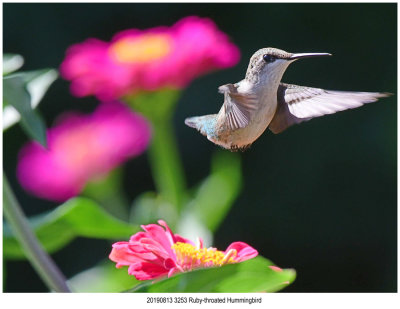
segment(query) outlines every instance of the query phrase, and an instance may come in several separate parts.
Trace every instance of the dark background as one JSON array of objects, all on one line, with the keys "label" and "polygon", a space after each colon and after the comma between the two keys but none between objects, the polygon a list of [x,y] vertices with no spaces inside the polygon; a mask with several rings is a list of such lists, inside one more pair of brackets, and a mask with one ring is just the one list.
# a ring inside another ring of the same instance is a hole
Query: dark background
[{"label": "dark background", "polygon": [[[109,40],[115,32],[129,28],[146,28],[161,25],[171,25],[184,16],[193,15],[212,18],[222,30],[241,48],[242,58],[236,67],[196,79],[185,91],[179,102],[174,121],[180,153],[183,159],[188,185],[193,186],[208,174],[210,159],[216,147],[200,134],[184,125],[184,119],[189,116],[216,113],[222,102],[222,96],[217,93],[217,86],[243,79],[249,58],[259,48],[271,46],[294,52],[331,52],[333,57],[298,61],[289,68],[283,77],[285,82],[337,90],[382,91],[395,93],[393,97],[360,108],[313,120],[291,128],[280,135],[274,135],[268,129],[242,157],[244,184],[241,194],[215,236],[215,247],[224,248],[233,240],[242,240],[254,246],[261,254],[283,267],[294,267],[298,274],[296,281],[284,292],[397,292],[397,174],[396,97],[397,39],[397,4],[368,4],[3,4],[3,52],[22,54],[26,60],[23,70],[58,67],[68,46],[91,37]],[[102,260],[110,243],[98,240],[78,239],[53,256],[68,278]],[[3,161],[5,170],[27,214],[34,215],[53,208],[55,204],[25,194],[15,179],[16,155],[27,138],[16,125],[4,134]],[[69,94],[68,83],[60,78],[49,90],[39,107],[49,127],[57,115],[68,109],[93,110],[97,103],[93,97],[77,99]],[[48,291],[27,262],[7,262],[6,292],[37,292]],[[126,190],[131,198],[154,187],[145,155],[128,162],[125,183]],[[85,254],[80,254],[82,246]]]}]

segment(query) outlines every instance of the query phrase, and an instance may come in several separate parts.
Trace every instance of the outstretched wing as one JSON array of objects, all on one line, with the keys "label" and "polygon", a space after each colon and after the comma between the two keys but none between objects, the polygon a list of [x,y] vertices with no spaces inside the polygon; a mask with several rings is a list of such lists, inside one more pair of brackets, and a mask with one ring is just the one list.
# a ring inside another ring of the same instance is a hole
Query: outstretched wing
[{"label": "outstretched wing", "polygon": [[389,96],[389,93],[367,92],[359,92],[333,91],[316,88],[306,87],[281,83],[278,89],[278,106],[274,117],[269,126],[270,130],[276,134],[281,132],[290,126],[310,119],[328,114],[332,114],[341,111],[358,107],[366,103],[376,102],[379,98]]},{"label": "outstretched wing", "polygon": [[257,103],[258,103],[256,95],[244,94],[238,92],[236,86],[232,84],[226,84],[218,88],[220,93],[224,93],[224,103],[222,107],[219,115],[227,125],[230,130],[234,130],[246,127],[249,123],[252,117],[257,109]]}]

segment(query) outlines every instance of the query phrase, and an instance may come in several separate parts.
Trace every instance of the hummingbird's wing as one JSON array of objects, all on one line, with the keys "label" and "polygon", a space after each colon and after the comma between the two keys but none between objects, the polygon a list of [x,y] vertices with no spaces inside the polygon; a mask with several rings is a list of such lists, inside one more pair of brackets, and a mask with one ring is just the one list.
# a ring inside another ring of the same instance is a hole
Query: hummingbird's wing
[{"label": "hummingbird's wing", "polygon": [[258,101],[256,95],[247,94],[239,93],[236,86],[232,84],[227,84],[219,87],[219,92],[224,94],[225,99],[222,107],[218,117],[221,121],[226,123],[229,130],[234,130],[246,127],[249,123],[252,117],[257,109],[257,105]]},{"label": "hummingbird's wing", "polygon": [[341,111],[358,107],[366,103],[376,102],[379,98],[388,96],[390,93],[366,92],[333,91],[316,88],[306,87],[281,83],[278,89],[278,105],[277,110],[269,126],[270,130],[276,134],[281,132],[290,126],[310,119],[328,114],[332,114]]}]

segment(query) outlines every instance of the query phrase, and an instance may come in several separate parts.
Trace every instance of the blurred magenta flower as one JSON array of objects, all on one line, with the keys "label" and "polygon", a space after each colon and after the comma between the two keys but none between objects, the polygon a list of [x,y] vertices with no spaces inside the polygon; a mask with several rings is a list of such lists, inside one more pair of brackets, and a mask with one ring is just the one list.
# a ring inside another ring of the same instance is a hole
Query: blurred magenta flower
[{"label": "blurred magenta flower", "polygon": [[238,62],[240,55],[239,49],[231,42],[226,34],[220,31],[211,19],[191,16],[182,19],[171,27],[158,27],[145,30],[129,29],[116,34],[109,43],[93,38],[72,46],[67,50],[65,58],[60,68],[61,74],[64,78],[71,81],[71,92],[79,97],[93,94],[102,100],[114,99],[142,90],[151,91],[166,87],[181,89],[195,78],[212,70],[230,67]]},{"label": "blurred magenta flower", "polygon": [[47,131],[48,149],[46,149],[36,142],[29,142],[20,150],[17,168],[17,176],[21,184],[26,190],[39,197],[50,200],[63,201],[78,194],[89,180],[100,177],[130,158],[141,154],[148,146],[151,134],[150,127],[145,119],[141,116],[132,112],[128,107],[119,102],[101,103],[93,114],[85,115],[74,113],[67,113],[63,115],[55,126]]},{"label": "blurred magenta flower", "polygon": [[159,225],[155,224],[143,225],[142,227],[145,232],[139,232],[132,236],[128,242],[118,242],[113,244],[113,248],[109,256],[111,260],[117,263],[115,267],[129,266],[128,273],[135,276],[139,280],[146,280],[153,279],[165,276],[169,277],[176,273],[190,271],[194,269],[218,266],[241,262],[255,257],[259,254],[255,249],[243,242],[234,242],[224,251],[219,251],[215,248],[203,248],[203,241],[199,239],[197,246],[191,241],[173,233],[164,221],[158,220]]}]

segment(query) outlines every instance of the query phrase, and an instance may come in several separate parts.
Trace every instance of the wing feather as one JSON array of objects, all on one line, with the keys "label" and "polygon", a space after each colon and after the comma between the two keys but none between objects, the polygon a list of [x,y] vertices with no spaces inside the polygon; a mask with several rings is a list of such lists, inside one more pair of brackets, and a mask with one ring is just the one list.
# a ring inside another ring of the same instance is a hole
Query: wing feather
[{"label": "wing feather", "polygon": [[336,112],[359,107],[367,103],[375,102],[379,98],[389,96],[390,93],[368,92],[331,91],[318,88],[306,87],[281,83],[278,89],[278,105],[276,113],[269,126],[270,130],[275,133],[280,133],[288,127],[295,124],[328,114],[332,114]]},{"label": "wing feather", "polygon": [[229,130],[235,130],[246,127],[249,123],[257,108],[257,98],[255,95],[245,94],[239,93],[236,86],[232,84],[227,84],[219,87],[219,91],[224,94],[225,98],[224,103],[222,107],[220,116],[224,119],[227,125]]}]

